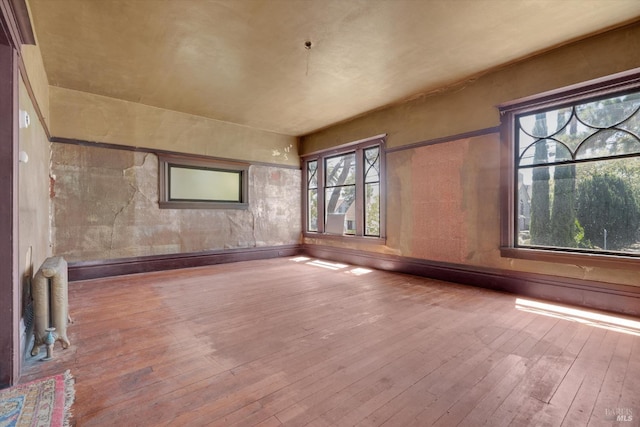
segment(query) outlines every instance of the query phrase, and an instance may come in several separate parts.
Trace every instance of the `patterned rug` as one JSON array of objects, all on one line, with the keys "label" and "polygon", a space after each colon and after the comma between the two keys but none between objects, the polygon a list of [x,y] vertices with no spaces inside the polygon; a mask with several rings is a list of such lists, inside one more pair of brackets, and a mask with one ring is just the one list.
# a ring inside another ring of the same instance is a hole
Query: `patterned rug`
[{"label": "patterned rug", "polygon": [[20,427],[24,426],[35,427],[60,427],[69,426],[70,409],[74,399],[74,381],[69,371],[65,373],[19,385],[0,391],[0,427]]}]

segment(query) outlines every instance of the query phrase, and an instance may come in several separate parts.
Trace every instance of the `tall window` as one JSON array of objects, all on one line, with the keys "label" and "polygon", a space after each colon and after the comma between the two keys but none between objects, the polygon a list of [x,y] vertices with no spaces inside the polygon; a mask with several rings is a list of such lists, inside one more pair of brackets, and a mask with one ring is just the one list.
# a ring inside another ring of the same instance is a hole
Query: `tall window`
[{"label": "tall window", "polygon": [[306,218],[305,231],[314,235],[353,236],[380,238],[384,237],[383,175],[384,171],[384,137],[378,137],[344,146],[337,149],[315,153],[304,158],[306,177],[306,202],[305,206]]},{"label": "tall window", "polygon": [[604,87],[599,90],[590,89],[588,96],[580,92],[559,96],[559,100],[534,103],[534,106],[518,105],[504,109],[510,130],[505,134],[509,141],[503,141],[509,153],[513,176],[507,212],[510,218],[506,234],[510,240],[502,243],[510,247],[581,253],[627,256],[640,256],[640,86],[622,87],[617,80],[615,87]]}]

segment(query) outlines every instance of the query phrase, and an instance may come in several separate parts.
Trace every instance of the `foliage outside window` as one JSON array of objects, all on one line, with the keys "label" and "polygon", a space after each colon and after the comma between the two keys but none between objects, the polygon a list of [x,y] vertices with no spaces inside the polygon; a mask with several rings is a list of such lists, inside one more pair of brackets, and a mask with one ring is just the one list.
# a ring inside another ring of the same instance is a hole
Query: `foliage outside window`
[{"label": "foliage outside window", "polygon": [[564,99],[555,105],[511,110],[507,115],[511,127],[514,185],[510,209],[512,233],[507,233],[513,240],[506,244],[512,247],[607,255],[640,256],[640,88],[625,88],[623,92],[602,91],[585,98],[583,94]]},{"label": "foliage outside window", "polygon": [[384,237],[382,191],[382,185],[384,173],[383,138],[376,138],[307,156],[304,160],[306,202],[304,207],[306,214],[305,231],[324,235],[338,235],[380,238]]},{"label": "foliage outside window", "polygon": [[213,160],[201,158],[163,155],[159,157],[159,175],[160,185],[159,204],[161,208],[211,209],[215,208],[234,209],[244,209],[248,207],[248,165],[241,163]]}]

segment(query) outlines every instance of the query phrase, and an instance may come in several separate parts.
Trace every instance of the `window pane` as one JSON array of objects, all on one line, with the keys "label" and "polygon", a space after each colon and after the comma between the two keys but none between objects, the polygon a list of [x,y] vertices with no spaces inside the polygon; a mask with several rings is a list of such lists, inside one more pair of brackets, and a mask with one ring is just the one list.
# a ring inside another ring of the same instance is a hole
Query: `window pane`
[{"label": "window pane", "polygon": [[531,146],[523,153],[519,163],[520,166],[537,165],[562,161],[572,160],[570,150],[563,144],[553,140],[545,139],[537,142]]},{"label": "window pane", "polygon": [[578,121],[575,114],[569,123],[560,133],[555,134],[553,138],[563,143],[574,153],[580,143],[599,130],[585,126],[582,122]]},{"label": "window pane", "polygon": [[373,182],[380,182],[380,147],[373,147],[373,148],[365,149],[364,152],[364,158],[365,180],[366,183]]},{"label": "window pane", "polygon": [[169,171],[169,200],[204,201],[241,202],[241,172],[233,171],[228,171],[170,166]]},{"label": "window pane", "polygon": [[522,130],[528,134],[536,138],[545,138],[553,135],[565,127],[571,118],[572,112],[572,107],[544,112],[519,117],[518,122]]},{"label": "window pane", "polygon": [[608,128],[621,123],[629,119],[640,107],[640,93],[635,93],[596,101],[576,106],[576,114],[580,120],[588,126],[595,128]]},{"label": "window pane", "polygon": [[317,188],[317,161],[310,161],[312,162],[308,162],[307,171],[308,188]]},{"label": "window pane", "polygon": [[640,254],[640,158],[632,158],[604,160],[568,165],[524,169],[520,171],[518,183],[517,220],[518,244],[528,246],[554,247],[581,250]]},{"label": "window pane", "polygon": [[308,191],[308,219],[307,228],[309,231],[313,231],[318,232],[318,189],[313,189]]},{"label": "window pane", "polygon": [[630,133],[621,131],[607,130],[603,130],[586,139],[579,147],[576,156],[577,159],[581,159],[596,158],[635,153],[640,153],[640,141]]},{"label": "window pane", "polygon": [[365,235],[370,236],[380,236],[380,187],[379,183],[371,183],[369,184],[365,184]]},{"label": "window pane", "polygon": [[[640,152],[640,141],[637,136],[640,125],[640,93],[635,93],[603,99],[570,107],[521,116],[517,120],[518,152],[522,160],[519,165],[543,164],[563,159],[592,159]],[[538,145],[545,140],[551,152],[555,151],[551,145],[563,145],[568,151],[554,160],[551,154],[546,161],[537,155],[540,148]]]},{"label": "window pane", "polygon": [[[355,225],[356,221],[355,208],[355,185],[326,189],[325,199],[326,209],[325,223],[326,225],[325,230],[327,233],[340,234],[355,234]],[[342,223],[342,228],[338,227]]]},{"label": "window pane", "polygon": [[355,168],[356,164],[355,159],[355,153],[350,153],[332,157],[325,159],[325,181],[327,187],[332,187],[346,185],[352,185],[356,183],[355,174]]}]

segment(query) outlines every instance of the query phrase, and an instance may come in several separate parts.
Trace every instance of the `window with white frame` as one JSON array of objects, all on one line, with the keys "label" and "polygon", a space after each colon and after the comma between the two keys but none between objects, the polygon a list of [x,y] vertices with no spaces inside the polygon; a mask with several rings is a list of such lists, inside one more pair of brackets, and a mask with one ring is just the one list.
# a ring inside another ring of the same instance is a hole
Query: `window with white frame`
[{"label": "window with white frame", "polygon": [[328,150],[304,156],[305,188],[305,232],[315,235],[345,236],[375,238],[384,238],[384,137],[376,137]]},{"label": "window with white frame", "polygon": [[569,91],[500,107],[504,118],[503,147],[503,159],[507,164],[506,173],[513,174],[503,178],[505,193],[503,209],[503,248],[540,250],[565,253],[630,257],[640,256],[640,76],[638,72],[627,79],[618,78],[585,86],[583,90],[573,88]]}]

